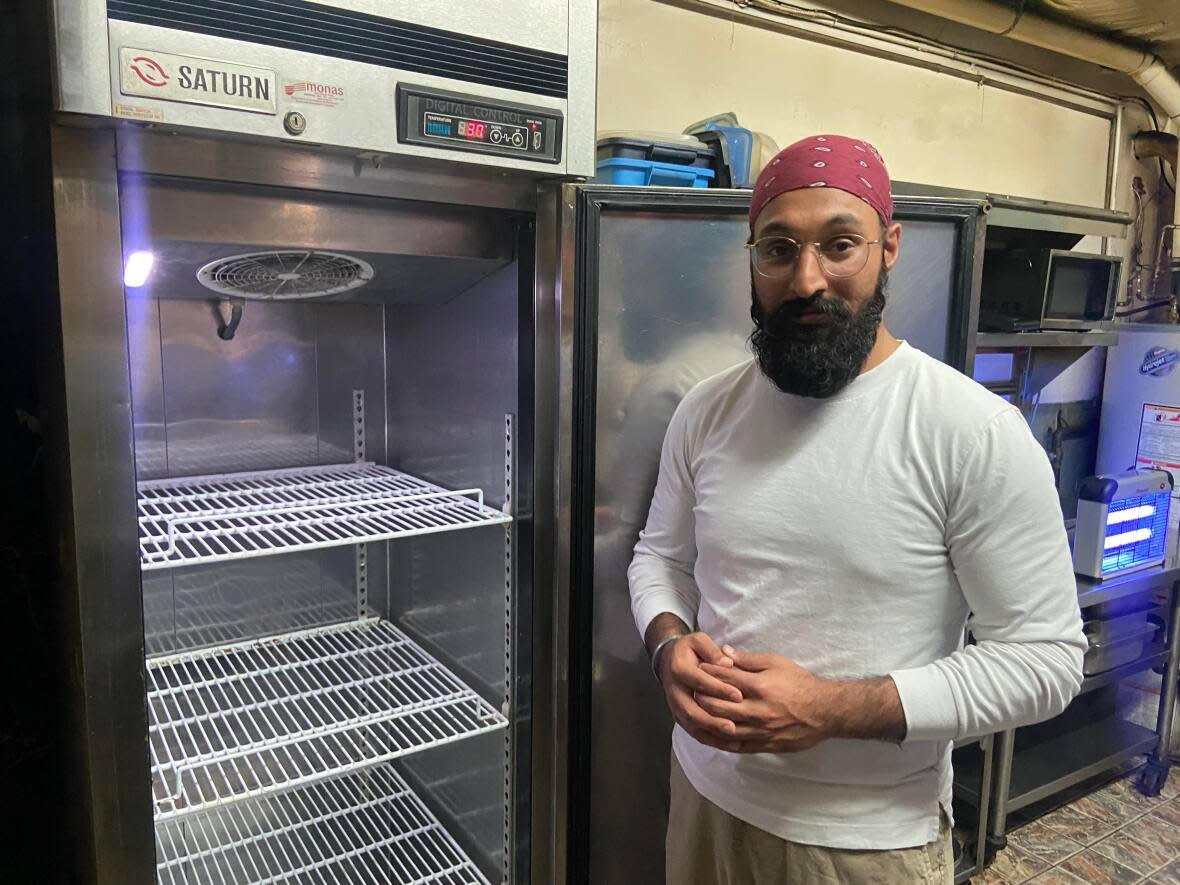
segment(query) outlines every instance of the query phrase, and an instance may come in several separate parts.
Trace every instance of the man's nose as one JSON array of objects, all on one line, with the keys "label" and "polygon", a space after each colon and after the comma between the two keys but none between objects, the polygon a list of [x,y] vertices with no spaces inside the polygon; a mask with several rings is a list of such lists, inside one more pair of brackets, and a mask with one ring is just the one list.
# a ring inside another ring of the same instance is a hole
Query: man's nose
[{"label": "man's nose", "polygon": [[809,244],[802,247],[795,264],[794,272],[790,278],[790,283],[788,287],[788,296],[793,299],[798,298],[809,298],[826,291],[827,281],[820,264],[818,254],[814,246]]}]

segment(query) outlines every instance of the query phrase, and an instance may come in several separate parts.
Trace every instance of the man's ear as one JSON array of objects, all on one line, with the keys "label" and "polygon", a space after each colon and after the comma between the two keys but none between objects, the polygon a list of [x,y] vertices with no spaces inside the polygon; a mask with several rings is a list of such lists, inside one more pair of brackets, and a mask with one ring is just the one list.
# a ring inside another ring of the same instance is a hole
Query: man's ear
[{"label": "man's ear", "polygon": [[899,255],[902,230],[902,225],[895,222],[886,228],[881,235],[881,243],[883,259],[887,269],[892,269]]}]

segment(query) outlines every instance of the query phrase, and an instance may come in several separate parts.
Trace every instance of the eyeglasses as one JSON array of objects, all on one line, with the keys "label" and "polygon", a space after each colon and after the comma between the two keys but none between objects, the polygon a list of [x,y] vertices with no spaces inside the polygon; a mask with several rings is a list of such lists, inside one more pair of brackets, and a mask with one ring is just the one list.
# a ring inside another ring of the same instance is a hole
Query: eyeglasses
[{"label": "eyeglasses", "polygon": [[804,248],[809,245],[815,247],[821,271],[829,277],[848,277],[859,273],[866,264],[871,247],[880,243],[879,239],[870,241],[857,234],[841,234],[820,242],[800,242],[784,236],[768,236],[747,244],[754,269],[765,277],[779,279],[793,275]]}]

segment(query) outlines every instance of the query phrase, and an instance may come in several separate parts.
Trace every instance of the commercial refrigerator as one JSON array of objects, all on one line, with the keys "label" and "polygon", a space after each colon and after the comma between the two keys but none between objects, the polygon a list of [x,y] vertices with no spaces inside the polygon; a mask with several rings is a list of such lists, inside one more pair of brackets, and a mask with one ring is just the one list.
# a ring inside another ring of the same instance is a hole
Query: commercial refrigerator
[{"label": "commercial refrigerator", "polygon": [[[631,614],[626,571],[654,489],[663,434],[680,399],[697,382],[750,356],[750,274],[747,251],[749,191],[629,189],[567,186],[558,225],[558,252],[575,286],[573,301],[562,299],[563,340],[573,382],[569,397],[571,439],[559,449],[559,463],[568,459],[572,483],[570,506],[562,511],[561,538],[569,538],[570,588],[559,595],[558,621],[569,633],[569,860],[570,882],[610,885],[663,882],[671,721]],[[910,196],[899,186],[894,216],[903,226],[901,253],[888,282],[885,322],[896,336],[967,374],[971,373],[988,202],[973,198]]]},{"label": "commercial refrigerator", "polygon": [[[532,227],[527,212],[417,202],[237,180],[224,165],[201,168],[197,155],[218,155],[214,142],[174,135],[165,146],[140,133],[60,129],[53,136],[59,196],[77,187],[82,199],[57,207],[63,357],[67,371],[69,499],[76,515],[80,648],[90,789],[109,796],[118,814],[95,862],[98,881],[182,883],[300,881],[485,882],[527,876],[530,816],[532,515],[521,509],[533,489]],[[264,148],[284,171],[303,159]],[[154,266],[142,284],[133,275],[145,255]]]},{"label": "commercial refrigerator", "polygon": [[590,0],[529,0],[518,4],[345,0],[58,0],[22,6],[19,40],[3,40],[47,93],[7,122],[5,157],[29,178],[12,189],[17,212],[38,220],[28,260],[41,262],[23,294],[36,321],[58,571],[44,601],[58,608],[70,715],[56,851],[43,855],[41,881],[116,883],[547,883],[563,877],[555,773],[566,749],[552,722],[565,685],[554,679],[555,506],[569,488],[554,464],[558,391],[557,286],[537,282],[537,215],[560,181],[593,173],[596,5]]}]

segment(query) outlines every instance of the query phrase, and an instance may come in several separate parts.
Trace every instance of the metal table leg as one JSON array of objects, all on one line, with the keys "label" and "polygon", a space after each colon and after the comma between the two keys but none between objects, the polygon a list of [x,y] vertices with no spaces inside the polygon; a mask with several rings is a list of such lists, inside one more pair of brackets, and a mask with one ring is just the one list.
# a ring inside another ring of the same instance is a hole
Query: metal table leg
[{"label": "metal table leg", "polygon": [[1170,766],[1170,750],[1173,715],[1177,694],[1177,681],[1180,668],[1180,584],[1173,583],[1169,608],[1168,646],[1169,656],[1162,684],[1160,704],[1157,719],[1157,743],[1146,765],[1139,775],[1137,786],[1140,792],[1148,796],[1158,795],[1167,779]]},{"label": "metal table leg", "polygon": [[991,861],[988,855],[988,826],[992,795],[995,742],[995,735],[988,735],[980,742],[983,753],[983,763],[981,777],[981,788],[979,806],[979,820],[975,850],[975,873],[981,873]]},{"label": "metal table leg", "polygon": [[[975,740],[982,754],[982,762],[979,783],[979,794],[978,813],[974,844],[963,844],[963,858],[956,862],[954,882],[958,885],[970,882],[971,878],[982,873],[990,861],[987,855],[988,813],[992,788],[994,735],[986,735]],[[972,863],[969,867],[964,862],[969,858]]]},{"label": "metal table leg", "polygon": [[989,863],[996,852],[1006,847],[1007,808],[1014,752],[1015,731],[1010,729],[996,734],[994,738],[994,783],[992,793],[992,805],[990,811],[987,841],[987,855],[986,859]]}]

